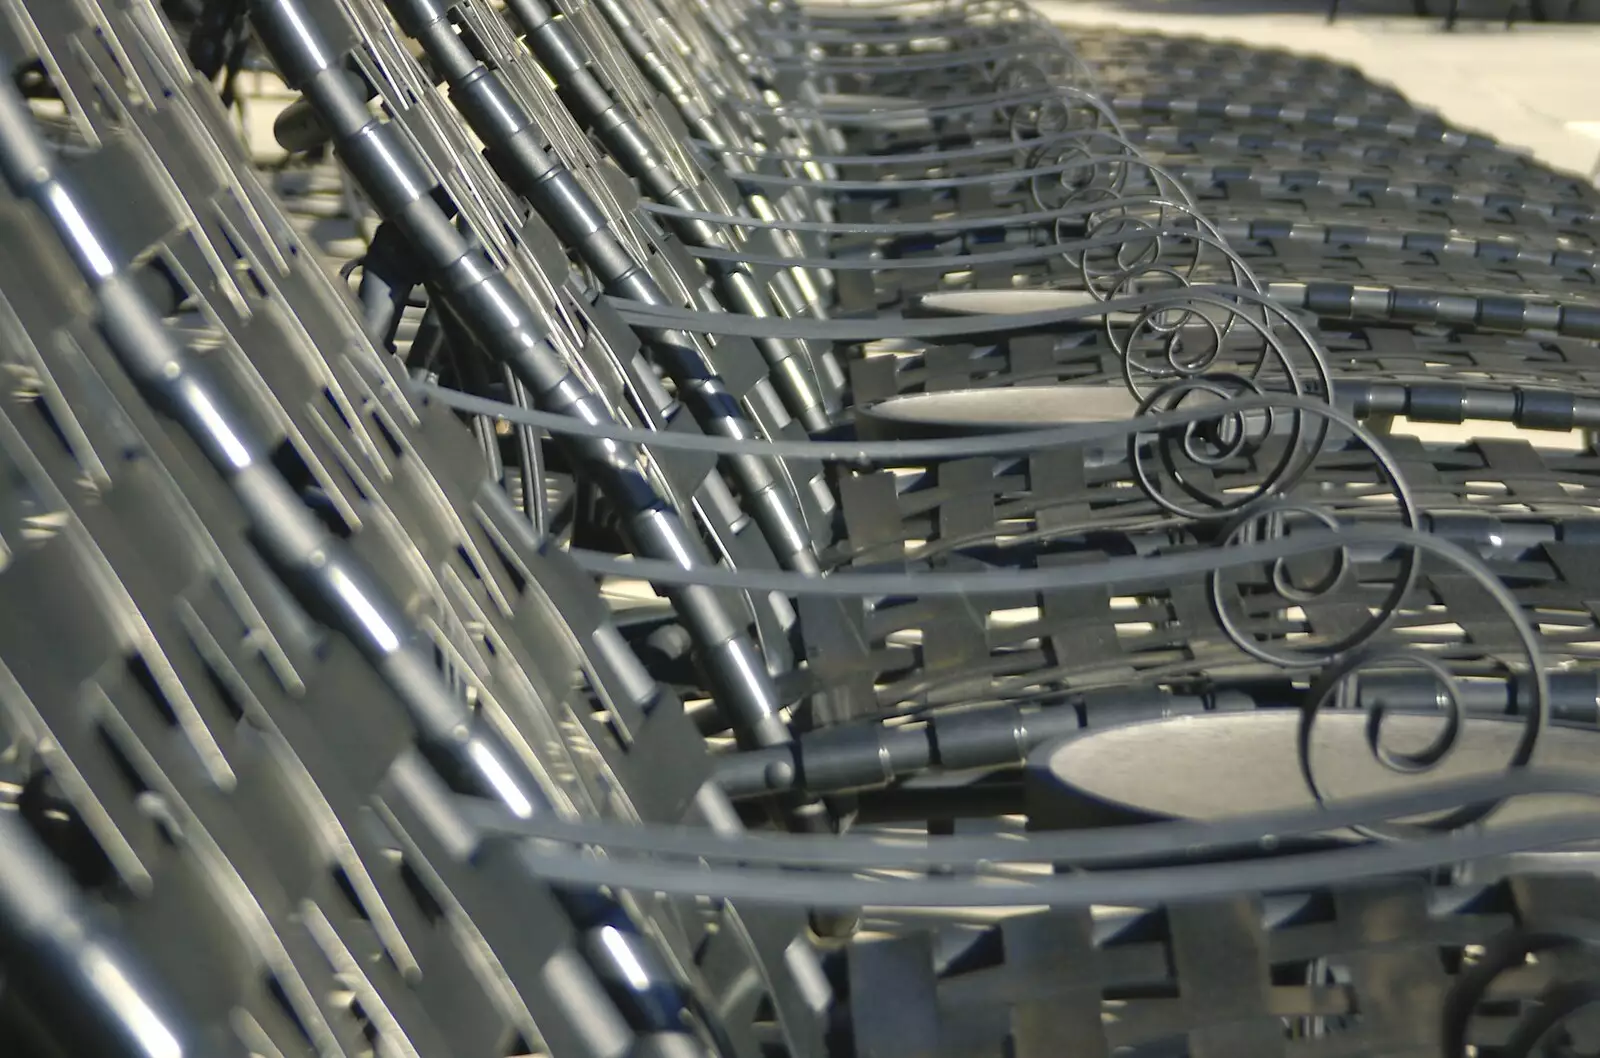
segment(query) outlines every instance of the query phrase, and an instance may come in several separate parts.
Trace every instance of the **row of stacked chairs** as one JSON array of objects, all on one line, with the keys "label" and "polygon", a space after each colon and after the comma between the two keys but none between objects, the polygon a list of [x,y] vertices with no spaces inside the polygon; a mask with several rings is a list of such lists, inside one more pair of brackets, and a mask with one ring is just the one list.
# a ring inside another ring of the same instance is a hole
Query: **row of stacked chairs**
[{"label": "row of stacked chairs", "polygon": [[0,175],[3,483],[0,487],[0,1035],[13,1055],[664,1058],[1523,1056],[1590,1053],[1600,1040],[1600,867],[1594,857],[1600,728],[1599,305],[1595,187],[1421,110],[1347,66],[1235,44],[1054,26],[1017,0],[914,0],[832,7],[730,0],[0,0]]}]

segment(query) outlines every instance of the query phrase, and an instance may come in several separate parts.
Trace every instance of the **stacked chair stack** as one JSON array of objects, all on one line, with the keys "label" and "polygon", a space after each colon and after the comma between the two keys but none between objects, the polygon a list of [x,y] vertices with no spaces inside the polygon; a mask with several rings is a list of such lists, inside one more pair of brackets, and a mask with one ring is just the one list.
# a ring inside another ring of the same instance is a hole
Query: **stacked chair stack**
[{"label": "stacked chair stack", "polygon": [[[1595,192],[1331,64],[1234,45],[1056,28],[1015,0],[808,7],[723,0],[0,0],[1,349],[0,486],[0,1040],[21,1056],[729,1058],[1568,1055],[1600,1045],[1600,555]],[[261,137],[264,84],[285,101]],[[1452,424],[1452,440],[1424,440],[1415,423]]]}]

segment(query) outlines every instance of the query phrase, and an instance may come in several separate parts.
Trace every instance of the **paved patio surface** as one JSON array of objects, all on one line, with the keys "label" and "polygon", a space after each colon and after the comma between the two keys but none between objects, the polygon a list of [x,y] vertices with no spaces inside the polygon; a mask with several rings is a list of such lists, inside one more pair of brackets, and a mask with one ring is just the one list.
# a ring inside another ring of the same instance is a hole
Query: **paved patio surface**
[{"label": "paved patio surface", "polygon": [[[1358,66],[1370,78],[1396,87],[1420,106],[1432,109],[1457,126],[1490,134],[1506,143],[1532,151],[1544,163],[1588,174],[1600,156],[1600,23],[1520,23],[1505,29],[1503,0],[1465,0],[1463,10],[1468,16],[1453,33],[1442,32],[1442,19],[1423,20],[1412,14],[1409,0],[1345,0],[1337,23],[1326,24],[1324,0],[1035,0],[1037,6],[1061,24],[1106,25],[1243,41],[1324,56]],[[1565,11],[1565,0],[1548,0],[1556,12]],[[1440,11],[1444,0],[1431,0]]]},{"label": "paved patio surface", "polygon": [[[1590,175],[1600,157],[1600,23],[1521,23],[1505,29],[1502,0],[1463,0],[1464,19],[1453,33],[1442,31],[1442,19],[1423,20],[1414,14],[1409,0],[1344,0],[1338,21],[1327,24],[1325,0],[1034,0],[1034,4],[1060,24],[1108,26],[1247,42],[1321,56],[1354,65],[1374,81],[1388,84],[1460,128],[1486,133],[1555,167]],[[1474,422],[1460,427],[1398,421],[1394,430],[1448,443],[1476,436],[1523,436],[1542,446],[1576,449],[1587,443],[1580,433],[1523,432],[1508,424]],[[1444,0],[1430,0],[1442,12]]]}]

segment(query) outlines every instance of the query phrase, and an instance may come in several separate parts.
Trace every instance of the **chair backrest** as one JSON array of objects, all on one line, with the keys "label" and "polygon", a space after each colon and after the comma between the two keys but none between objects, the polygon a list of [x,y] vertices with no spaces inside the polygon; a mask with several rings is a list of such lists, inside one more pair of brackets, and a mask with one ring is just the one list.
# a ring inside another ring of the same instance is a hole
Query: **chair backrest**
[{"label": "chair backrest", "polygon": [[[209,466],[214,456],[150,402],[92,322],[94,306],[54,233],[8,195],[2,207],[11,247],[2,283],[13,369],[34,380],[32,400],[7,407],[6,449],[16,470],[6,509],[39,526],[7,576],[15,589],[58,601],[31,622],[8,623],[0,653],[21,691],[6,716],[105,856],[102,879],[145,894],[126,919],[145,946],[158,949],[158,969],[216,1030],[237,1004],[287,1054],[356,1052],[364,1028],[432,1052],[504,1054],[517,1035],[589,1054],[598,1045],[570,983],[582,984],[588,929],[567,898],[532,879],[511,854],[457,858],[494,839],[459,817],[446,777],[414,758],[413,740],[427,734],[394,681],[448,677],[465,715],[564,811],[738,824],[708,780],[704,743],[672,694],[650,679],[610,621],[591,580],[536,535],[487,474],[480,451],[452,414],[413,396],[398,365],[372,347],[353,311],[235,150],[230,123],[159,25],[139,6],[50,6],[39,40],[56,73],[79,150],[72,177],[112,268],[157,259],[181,287],[180,337],[208,350],[207,362],[247,415],[228,426],[278,439],[280,472],[324,510],[342,544],[390,596],[404,600],[429,668],[394,672],[324,625],[298,598],[295,571],[274,570],[262,552],[261,512]],[[728,908],[702,994],[715,997],[744,976],[754,958],[798,1053],[818,1054],[816,995],[795,980],[804,952],[790,949],[804,922]],[[641,905],[653,931],[676,944],[673,961],[692,967],[702,924],[680,908]],[[192,927],[217,947],[221,976],[170,942]],[[328,1006],[336,975],[363,996],[359,1013]],[[526,892],[509,918],[497,904],[507,884]],[[138,213],[100,226],[108,204],[133,204]],[[452,926],[437,917],[459,906],[471,917]],[[554,983],[550,966],[568,964],[568,986]]]}]

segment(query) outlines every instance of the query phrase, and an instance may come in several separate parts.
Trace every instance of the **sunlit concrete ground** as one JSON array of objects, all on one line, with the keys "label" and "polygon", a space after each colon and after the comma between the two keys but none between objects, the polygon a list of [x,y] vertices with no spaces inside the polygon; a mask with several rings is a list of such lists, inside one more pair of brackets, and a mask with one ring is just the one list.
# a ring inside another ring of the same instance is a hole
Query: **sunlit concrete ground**
[{"label": "sunlit concrete ground", "polygon": [[[1035,0],[1036,6],[1063,25],[1102,25],[1242,41],[1318,55],[1357,66],[1371,79],[1394,86],[1420,106],[1433,110],[1456,126],[1493,135],[1505,143],[1532,151],[1542,162],[1588,174],[1600,155],[1600,23],[1519,22],[1509,30],[1504,26],[1505,0],[1464,0],[1466,16],[1454,32],[1443,32],[1441,19],[1416,18],[1409,0],[1344,0],[1338,21],[1327,25],[1325,0]],[[1600,17],[1600,1],[1579,0],[1585,13]],[[1547,5],[1556,15],[1566,10],[1567,0],[1548,0]],[[1445,0],[1430,0],[1432,8],[1443,12]]]},{"label": "sunlit concrete ground", "polygon": [[[1370,79],[1395,87],[1416,103],[1459,127],[1484,133],[1529,152],[1548,165],[1589,175],[1600,158],[1600,23],[1518,23],[1507,30],[1503,0],[1463,0],[1463,19],[1454,32],[1442,31],[1442,18],[1424,20],[1414,15],[1409,0],[1344,0],[1336,23],[1327,24],[1325,0],[1035,0],[1035,5],[1063,26],[1093,25],[1240,41],[1321,56],[1356,66]],[[1478,422],[1455,427],[1401,422],[1395,429],[1436,441],[1452,441],[1474,436],[1525,436],[1541,446],[1575,448],[1585,443],[1579,434],[1524,433],[1511,426]],[[1587,14],[1600,16],[1600,3],[1584,0]],[[1565,11],[1564,0],[1550,0],[1554,13]],[[1434,10],[1443,11],[1445,0],[1430,0]]]}]

